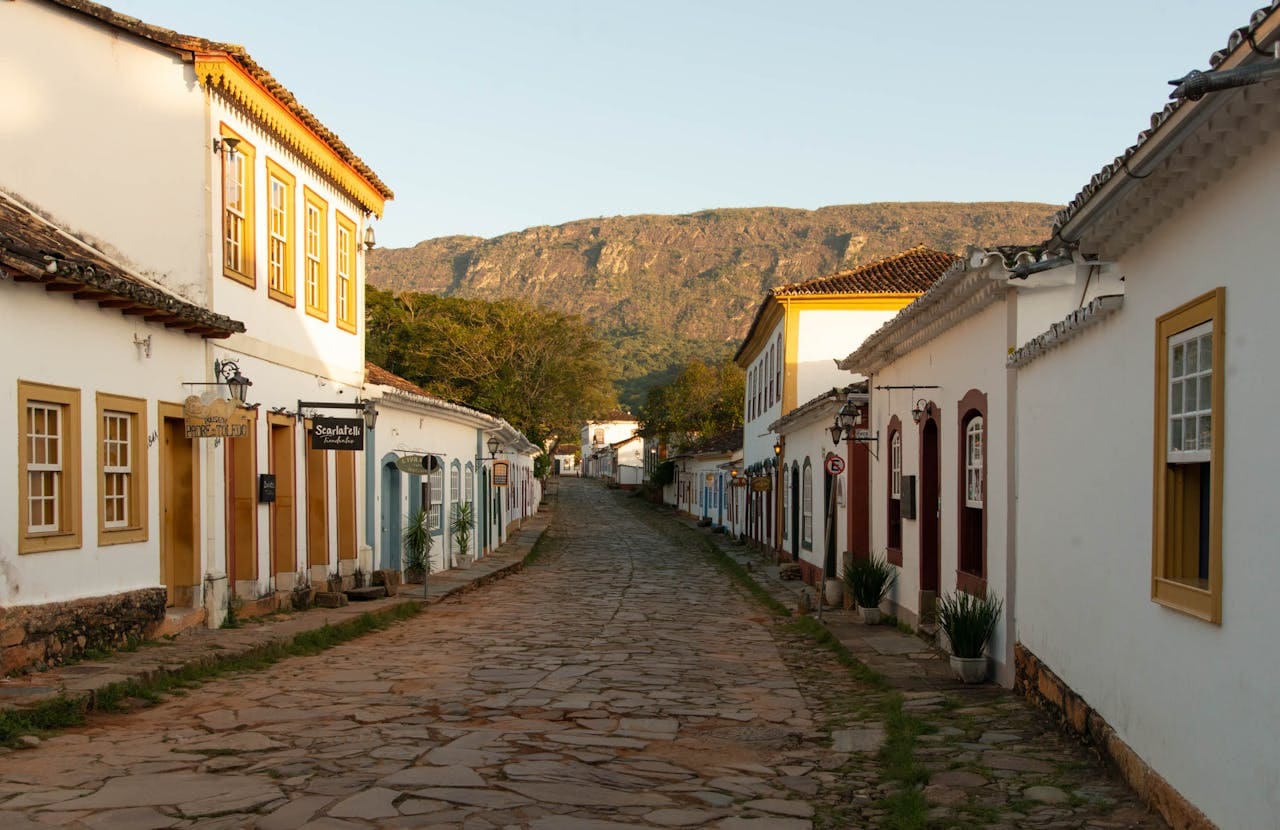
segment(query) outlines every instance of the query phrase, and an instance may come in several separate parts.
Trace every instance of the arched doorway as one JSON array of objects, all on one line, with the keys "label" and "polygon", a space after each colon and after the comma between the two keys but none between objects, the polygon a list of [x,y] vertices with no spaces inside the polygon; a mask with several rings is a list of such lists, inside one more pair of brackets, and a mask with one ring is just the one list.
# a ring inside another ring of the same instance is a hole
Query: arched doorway
[{"label": "arched doorway", "polygon": [[936,406],[930,406],[928,418],[923,424],[921,432],[920,501],[918,508],[920,531],[920,575],[921,583],[920,614],[932,618],[940,582],[940,464],[939,431]]},{"label": "arched doorway", "polygon": [[793,461],[791,469],[791,507],[790,511],[791,517],[791,561],[799,561],[801,527],[801,503],[800,498],[801,490],[799,465]]},{"label": "arched doorway", "polygon": [[395,463],[396,456],[392,454],[383,459],[381,490],[381,554],[380,559],[384,567],[395,570],[401,570],[401,542],[402,532],[401,509],[402,490],[401,473]]}]

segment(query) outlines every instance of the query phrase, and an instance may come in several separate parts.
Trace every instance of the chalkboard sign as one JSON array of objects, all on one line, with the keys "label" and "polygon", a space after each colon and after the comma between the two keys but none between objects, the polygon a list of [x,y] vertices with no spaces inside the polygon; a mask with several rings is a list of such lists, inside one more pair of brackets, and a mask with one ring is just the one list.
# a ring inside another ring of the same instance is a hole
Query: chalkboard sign
[{"label": "chalkboard sign", "polygon": [[276,500],[276,485],[277,483],[275,474],[259,474],[258,479],[258,503],[274,503]]}]

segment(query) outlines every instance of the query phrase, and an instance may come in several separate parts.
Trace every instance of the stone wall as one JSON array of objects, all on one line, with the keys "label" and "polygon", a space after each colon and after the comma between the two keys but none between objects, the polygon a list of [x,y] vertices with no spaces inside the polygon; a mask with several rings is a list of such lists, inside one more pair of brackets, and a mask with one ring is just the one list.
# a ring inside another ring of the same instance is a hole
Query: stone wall
[{"label": "stone wall", "polygon": [[1020,642],[1015,644],[1015,689],[1054,717],[1063,725],[1092,745],[1107,762],[1111,764],[1146,803],[1161,814],[1174,830],[1217,830],[1216,826],[1151,767],[1119,737],[1108,722]]},{"label": "stone wall", "polygon": [[109,651],[145,639],[164,618],[166,603],[166,588],[158,587],[107,596],[55,603],[0,609],[0,674],[42,669],[83,658],[88,651]]}]

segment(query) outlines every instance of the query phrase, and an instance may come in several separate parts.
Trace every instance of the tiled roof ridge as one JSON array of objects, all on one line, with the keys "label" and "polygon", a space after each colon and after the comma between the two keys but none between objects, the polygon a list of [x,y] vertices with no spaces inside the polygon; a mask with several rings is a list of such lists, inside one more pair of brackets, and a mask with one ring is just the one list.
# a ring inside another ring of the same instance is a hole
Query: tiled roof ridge
[{"label": "tiled roof ridge", "polygon": [[428,393],[416,384],[366,359],[365,364],[365,382],[388,386],[435,400],[443,400]]},{"label": "tiled roof ridge", "polygon": [[[1163,108],[1150,116],[1150,127],[1138,133],[1135,143],[1129,147],[1092,177],[1069,203],[1056,213],[1050,233],[1056,236],[1111,179],[1122,172],[1127,172],[1128,161],[1136,155],[1174,114],[1192,102],[1186,99],[1176,99],[1165,104]],[[1225,48],[1214,51],[1209,57],[1210,72],[1218,67],[1240,48],[1250,48],[1253,35],[1268,18],[1280,8],[1280,0],[1271,0],[1270,4],[1254,11],[1250,16],[1248,25],[1235,29],[1229,34]]]},{"label": "tiled roof ridge", "polygon": [[[67,281],[171,315],[173,323],[193,332],[200,332],[209,336],[224,337],[246,331],[244,323],[177,296],[164,286],[147,279],[117,261],[110,255],[65,229],[51,216],[11,194],[0,190],[0,264],[26,279],[47,284]],[[21,217],[31,223],[23,227]]]},{"label": "tiled roof ridge", "polygon": [[188,35],[148,23],[90,0],[48,0],[59,6],[94,18],[116,28],[174,49],[195,52],[221,52],[228,55],[282,104],[354,169],[387,200],[393,198],[394,194],[369,166],[353,152],[346,143],[297,100],[296,96],[251,57],[243,46],[215,41],[197,36]]},{"label": "tiled roof ridge", "polygon": [[[929,248],[923,242],[912,247],[855,267],[793,283],[782,285],[771,289],[771,296],[787,296],[799,293],[817,293],[804,290],[814,288],[823,283],[836,280],[855,278],[869,274],[873,271],[909,261],[928,259],[937,260],[936,264],[946,263],[948,267],[959,258],[954,254]],[[832,293],[871,293],[868,291],[838,291]]]}]

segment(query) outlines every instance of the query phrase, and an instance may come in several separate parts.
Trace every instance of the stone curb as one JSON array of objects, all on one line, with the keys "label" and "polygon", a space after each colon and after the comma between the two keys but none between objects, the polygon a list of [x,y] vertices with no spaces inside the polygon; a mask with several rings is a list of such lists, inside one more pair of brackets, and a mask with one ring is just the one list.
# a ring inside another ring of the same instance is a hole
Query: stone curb
[{"label": "stone curb", "polygon": [[414,596],[411,590],[419,586],[402,586],[396,596],[334,608],[318,608],[265,622],[251,621],[236,629],[193,629],[168,640],[151,640],[133,652],[117,652],[101,660],[86,661],[15,678],[0,678],[0,712],[25,710],[62,697],[94,709],[96,696],[112,685],[134,681],[145,684],[190,668],[208,668],[237,659],[264,654],[274,647],[292,642],[299,635],[330,625],[341,625],[367,613],[380,614],[404,605],[427,607],[470,592],[523,570],[523,559],[546,532],[554,516],[554,508],[546,508],[527,520],[498,550],[465,569],[448,570],[436,576],[437,589],[428,581],[426,597]]}]

